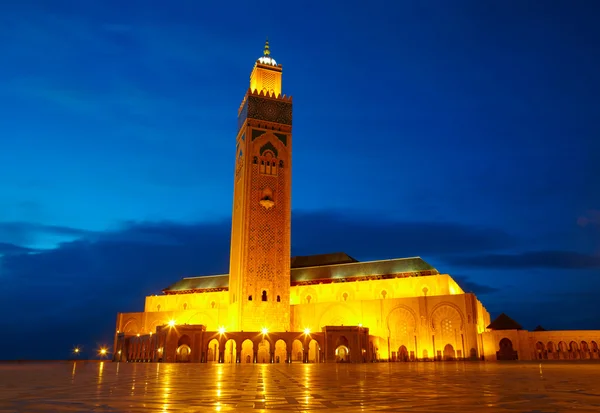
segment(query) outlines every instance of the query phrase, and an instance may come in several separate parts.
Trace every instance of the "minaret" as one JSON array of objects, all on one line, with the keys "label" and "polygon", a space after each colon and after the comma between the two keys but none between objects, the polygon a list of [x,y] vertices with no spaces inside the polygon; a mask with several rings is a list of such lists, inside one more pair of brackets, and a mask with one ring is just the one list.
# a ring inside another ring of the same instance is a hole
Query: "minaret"
[{"label": "minaret", "polygon": [[229,331],[261,331],[264,327],[271,331],[289,331],[290,320],[291,193],[292,99],[281,94],[282,66],[272,58],[267,39],[263,56],[256,61],[250,77],[250,87],[244,97],[238,113],[238,130],[236,142],[236,150],[229,283]]}]

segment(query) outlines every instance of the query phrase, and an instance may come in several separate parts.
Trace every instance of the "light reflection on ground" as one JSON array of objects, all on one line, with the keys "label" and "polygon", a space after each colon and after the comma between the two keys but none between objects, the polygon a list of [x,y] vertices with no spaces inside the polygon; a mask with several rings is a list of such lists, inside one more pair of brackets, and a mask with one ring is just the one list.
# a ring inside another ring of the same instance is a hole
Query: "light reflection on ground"
[{"label": "light reflection on ground", "polygon": [[195,412],[218,411],[282,411],[337,410],[341,412],[366,411],[459,412],[554,412],[561,411],[600,412],[600,363],[587,362],[573,363],[471,363],[465,362],[427,363],[331,364],[222,365],[216,364],[142,364],[81,362],[75,363],[44,363],[0,364],[0,412]]}]

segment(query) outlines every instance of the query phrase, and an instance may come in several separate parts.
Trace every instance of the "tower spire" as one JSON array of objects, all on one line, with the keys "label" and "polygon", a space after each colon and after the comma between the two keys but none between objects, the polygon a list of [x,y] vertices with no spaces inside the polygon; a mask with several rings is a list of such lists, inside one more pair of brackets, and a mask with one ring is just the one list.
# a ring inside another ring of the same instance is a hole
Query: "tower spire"
[{"label": "tower spire", "polygon": [[268,38],[267,36],[264,48],[264,56],[270,56],[270,51]]}]

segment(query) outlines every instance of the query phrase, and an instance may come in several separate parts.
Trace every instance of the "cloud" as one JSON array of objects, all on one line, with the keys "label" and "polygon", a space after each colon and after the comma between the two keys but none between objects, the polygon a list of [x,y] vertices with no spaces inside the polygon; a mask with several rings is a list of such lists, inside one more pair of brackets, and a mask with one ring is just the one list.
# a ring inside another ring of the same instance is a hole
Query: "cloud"
[{"label": "cloud", "polygon": [[600,225],[600,210],[590,210],[587,214],[578,218],[577,223],[580,227],[585,227],[589,225]]},{"label": "cloud", "polygon": [[68,237],[78,237],[89,236],[94,233],[90,231],[63,226],[48,225],[26,222],[0,222],[0,242],[9,243],[23,246],[35,243],[38,238],[43,235],[52,235]]},{"label": "cloud", "polygon": [[8,243],[0,242],[0,256],[4,255],[15,254],[23,254],[35,251],[35,250],[28,248]]},{"label": "cloud", "polygon": [[493,294],[502,290],[501,288],[496,287],[489,285],[484,284],[474,281],[468,276],[463,275],[451,274],[452,278],[456,281],[465,292],[471,292],[478,296]]},{"label": "cloud", "polygon": [[482,252],[507,249],[519,246],[520,240],[506,232],[498,229],[443,222],[407,222],[366,215],[336,211],[324,211],[316,213],[294,212],[292,230],[293,245],[292,252],[299,255],[310,254],[341,250],[364,259],[372,259],[386,257],[428,256],[469,252]]},{"label": "cloud", "polygon": [[445,257],[445,260],[452,265],[482,268],[509,269],[529,269],[533,268],[564,269],[579,270],[600,268],[600,256],[585,254],[573,251],[535,251],[512,254],[493,254],[458,256],[451,256]]}]

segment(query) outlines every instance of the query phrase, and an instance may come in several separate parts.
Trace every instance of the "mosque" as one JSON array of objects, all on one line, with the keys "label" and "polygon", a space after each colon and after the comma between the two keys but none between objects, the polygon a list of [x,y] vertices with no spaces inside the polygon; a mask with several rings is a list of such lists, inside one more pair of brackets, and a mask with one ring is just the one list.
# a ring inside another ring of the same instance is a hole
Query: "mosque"
[{"label": "mosque", "polygon": [[250,83],[238,111],[238,130],[236,139],[230,260],[229,274],[183,278],[163,290],[163,294],[146,297],[144,312],[117,314],[113,361],[145,362],[292,363],[404,361],[554,359],[599,359],[600,331],[547,331],[540,327],[529,333],[504,313],[491,322],[489,313],[473,293],[466,292],[447,274],[442,273],[419,257],[361,262],[342,252],[319,255],[291,257],[292,97],[282,94],[282,66],[271,56],[268,41],[263,54],[255,63],[250,76]]}]

